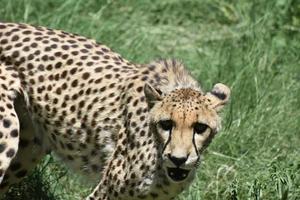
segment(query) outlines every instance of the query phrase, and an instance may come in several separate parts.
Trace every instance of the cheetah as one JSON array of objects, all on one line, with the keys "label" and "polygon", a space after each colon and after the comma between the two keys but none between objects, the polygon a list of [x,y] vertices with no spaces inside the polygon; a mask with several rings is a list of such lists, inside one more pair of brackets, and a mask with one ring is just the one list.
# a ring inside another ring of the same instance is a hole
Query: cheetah
[{"label": "cheetah", "polygon": [[155,199],[162,200],[173,199],[191,183],[201,160],[202,152],[209,144],[221,127],[219,112],[229,100],[230,90],[225,84],[217,83],[210,92],[204,92],[180,61],[169,59],[155,61],[148,64],[133,64],[102,44],[78,35],[43,27],[14,23],[0,23],[0,189],[2,197],[10,185],[18,182],[32,170],[43,156],[52,152],[71,168],[95,183],[95,187],[86,200],[124,200]]}]

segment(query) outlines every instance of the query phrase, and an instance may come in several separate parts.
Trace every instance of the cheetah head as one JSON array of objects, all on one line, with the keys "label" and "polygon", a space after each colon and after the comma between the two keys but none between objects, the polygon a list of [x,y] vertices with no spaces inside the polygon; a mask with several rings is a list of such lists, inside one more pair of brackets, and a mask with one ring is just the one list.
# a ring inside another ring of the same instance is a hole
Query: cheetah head
[{"label": "cheetah head", "polygon": [[227,102],[230,95],[230,89],[226,86],[218,82],[213,88],[212,91],[205,94],[200,90],[188,88],[184,88],[176,89],[167,94],[163,94],[160,90],[155,88],[148,84],[147,83],[144,89],[145,94],[150,110],[151,127],[158,136],[158,139],[161,151],[162,165],[168,178],[172,181],[176,182],[180,182],[193,177],[200,160],[201,153],[208,145],[221,126],[218,113]]}]

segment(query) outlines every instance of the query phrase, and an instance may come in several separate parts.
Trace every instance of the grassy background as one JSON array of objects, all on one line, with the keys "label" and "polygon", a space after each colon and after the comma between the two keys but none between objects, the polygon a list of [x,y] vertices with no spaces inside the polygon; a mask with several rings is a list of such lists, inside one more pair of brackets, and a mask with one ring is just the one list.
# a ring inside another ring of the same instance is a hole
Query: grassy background
[{"label": "grassy background", "polygon": [[[300,199],[300,54],[300,0],[294,0],[146,0],[124,0],[120,1],[104,0],[0,0],[0,20],[36,24],[78,33],[105,43],[128,59],[140,63],[163,57],[180,59],[185,63],[206,90],[210,89],[215,82],[227,83],[232,89],[231,103],[223,114],[223,129],[206,152],[204,161],[199,171],[197,179],[191,187],[180,196],[179,200],[219,199],[242,200],[250,199],[259,200],[269,199],[292,200]],[[9,192],[8,199],[80,199],[92,189],[78,180],[79,178],[69,172],[51,157],[47,157],[44,161],[27,180]]]}]

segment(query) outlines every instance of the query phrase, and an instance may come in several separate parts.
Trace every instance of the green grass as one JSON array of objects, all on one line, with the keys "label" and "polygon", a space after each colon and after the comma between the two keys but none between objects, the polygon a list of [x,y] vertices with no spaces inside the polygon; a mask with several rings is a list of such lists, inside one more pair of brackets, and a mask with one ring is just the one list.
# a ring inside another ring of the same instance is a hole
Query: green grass
[{"label": "green grass", "polygon": [[[103,42],[128,59],[140,63],[145,63],[158,58],[178,58],[185,63],[206,90],[210,89],[215,82],[227,83],[232,89],[231,103],[223,113],[223,128],[206,152],[204,161],[199,170],[198,176],[193,185],[177,199],[184,200],[208,200],[212,199],[247,200],[263,200],[267,199],[295,200],[300,198],[300,57],[300,2],[296,0],[242,0],[238,1],[226,0],[147,0],[140,1],[130,0],[108,0],[0,0],[0,20],[35,24],[77,33]],[[87,194],[91,188],[82,183],[78,178],[48,156],[29,178],[19,186],[12,189],[7,199],[80,199]]]}]

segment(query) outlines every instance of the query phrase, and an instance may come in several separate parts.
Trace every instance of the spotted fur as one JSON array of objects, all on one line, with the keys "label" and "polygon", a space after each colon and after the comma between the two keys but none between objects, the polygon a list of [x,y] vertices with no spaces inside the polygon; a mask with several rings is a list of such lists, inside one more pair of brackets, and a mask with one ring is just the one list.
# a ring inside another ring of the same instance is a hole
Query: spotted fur
[{"label": "spotted fur", "polygon": [[[87,199],[115,200],[153,199],[165,200],[174,198],[193,181],[195,172],[200,160],[200,154],[220,128],[220,121],[217,111],[228,101],[230,90],[222,84],[217,84],[210,93],[204,93],[182,64],[175,60],[164,60],[142,65],[134,64],[126,60],[106,46],[95,41],[78,35],[42,27],[36,27],[25,24],[7,23],[0,23],[0,184],[1,195],[5,192],[10,185],[19,181],[33,168],[44,155],[52,151],[73,169],[98,184]],[[208,128],[201,134],[195,134],[197,122]],[[169,123],[170,131],[162,130],[163,123]]]}]

